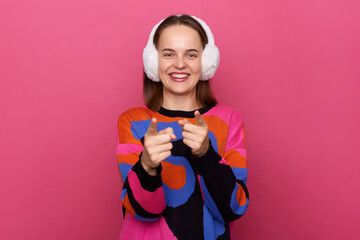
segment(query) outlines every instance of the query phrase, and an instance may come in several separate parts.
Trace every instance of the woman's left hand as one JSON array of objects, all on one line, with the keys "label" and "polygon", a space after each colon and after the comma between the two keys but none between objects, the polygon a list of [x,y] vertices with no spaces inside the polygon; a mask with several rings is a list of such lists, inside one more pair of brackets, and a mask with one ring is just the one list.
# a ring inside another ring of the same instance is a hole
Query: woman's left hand
[{"label": "woman's left hand", "polygon": [[191,150],[192,154],[198,157],[200,157],[205,154],[208,150],[209,149],[208,126],[206,122],[203,118],[198,110],[197,109],[194,113],[196,120],[196,125],[192,124],[191,122],[186,119],[180,120],[178,121],[179,125],[183,126],[182,131],[183,140],[184,144],[185,144],[191,148]]}]

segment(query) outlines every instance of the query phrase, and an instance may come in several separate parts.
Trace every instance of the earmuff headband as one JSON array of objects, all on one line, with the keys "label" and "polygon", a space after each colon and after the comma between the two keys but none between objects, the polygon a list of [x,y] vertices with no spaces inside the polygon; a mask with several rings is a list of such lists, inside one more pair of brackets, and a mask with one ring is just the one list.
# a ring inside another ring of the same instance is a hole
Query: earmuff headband
[{"label": "earmuff headband", "polygon": [[[219,64],[220,56],[218,48],[216,47],[213,35],[208,25],[204,21],[194,16],[190,16],[199,22],[204,29],[208,38],[208,42],[205,46],[204,50],[202,54],[202,74],[200,80],[204,80],[203,81],[211,79],[214,75],[216,71]],[[148,42],[143,52],[143,58],[144,70],[148,78],[156,82],[160,82],[158,74],[158,53],[153,42],[154,35],[158,27],[165,19],[163,19],[158,23],[154,26],[150,34]],[[176,16],[182,16],[180,14]]]}]

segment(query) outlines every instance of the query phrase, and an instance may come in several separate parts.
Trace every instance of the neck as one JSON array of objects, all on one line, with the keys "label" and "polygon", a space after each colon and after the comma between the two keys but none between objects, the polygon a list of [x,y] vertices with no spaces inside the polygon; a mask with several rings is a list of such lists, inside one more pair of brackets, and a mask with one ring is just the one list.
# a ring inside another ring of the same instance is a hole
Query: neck
[{"label": "neck", "polygon": [[194,91],[191,93],[187,95],[183,95],[179,96],[180,95],[175,96],[175,95],[168,94],[164,90],[163,95],[163,100],[162,107],[163,107],[170,110],[174,110],[191,111],[201,108],[201,107],[198,103],[197,105],[196,96],[196,92]]}]

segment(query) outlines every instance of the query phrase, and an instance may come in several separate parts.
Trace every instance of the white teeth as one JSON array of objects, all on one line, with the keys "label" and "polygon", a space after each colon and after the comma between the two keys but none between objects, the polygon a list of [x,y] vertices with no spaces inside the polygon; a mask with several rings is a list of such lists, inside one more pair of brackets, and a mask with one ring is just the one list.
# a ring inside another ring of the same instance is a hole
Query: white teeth
[{"label": "white teeth", "polygon": [[177,78],[185,78],[190,75],[188,74],[172,74],[169,76]]}]

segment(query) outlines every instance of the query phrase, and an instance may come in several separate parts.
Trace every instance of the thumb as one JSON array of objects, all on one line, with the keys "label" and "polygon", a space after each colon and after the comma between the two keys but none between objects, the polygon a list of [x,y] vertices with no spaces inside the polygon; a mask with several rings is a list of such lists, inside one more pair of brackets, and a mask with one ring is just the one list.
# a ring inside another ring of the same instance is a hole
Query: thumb
[{"label": "thumb", "polygon": [[175,136],[174,131],[172,127],[168,127],[168,128],[162,130],[157,133],[160,134],[169,134],[169,135],[172,139],[176,139],[176,134]]},{"label": "thumb", "polygon": [[198,126],[202,126],[206,125],[206,122],[205,121],[198,110],[197,109],[194,113],[196,120],[196,125]]},{"label": "thumb", "polygon": [[190,121],[186,119],[181,119],[183,120],[178,120],[179,125],[183,126],[187,123],[190,123]]},{"label": "thumb", "polygon": [[157,119],[153,117],[151,120],[149,127],[147,131],[147,134],[150,135],[156,135],[157,133]]}]

